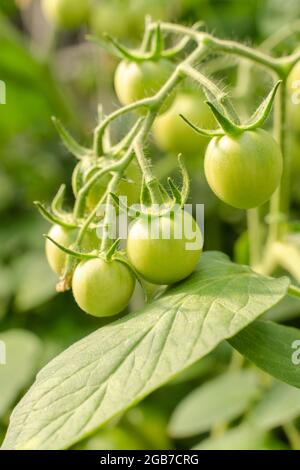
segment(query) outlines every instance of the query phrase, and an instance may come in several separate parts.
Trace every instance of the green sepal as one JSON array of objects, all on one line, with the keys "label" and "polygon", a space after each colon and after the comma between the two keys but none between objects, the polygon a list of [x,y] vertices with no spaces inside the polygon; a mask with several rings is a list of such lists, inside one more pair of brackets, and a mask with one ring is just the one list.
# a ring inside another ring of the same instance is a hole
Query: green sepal
[{"label": "green sepal", "polygon": [[262,126],[265,122],[269,116],[272,108],[276,93],[279,87],[282,82],[280,79],[274,86],[268,95],[263,101],[246,124],[240,127],[243,129],[248,130],[255,129]]},{"label": "green sepal", "polygon": [[181,197],[181,208],[185,204],[189,196],[190,188],[190,182],[189,175],[182,156],[180,153],[178,156],[178,161],[181,173],[182,180]]},{"label": "green sepal", "polygon": [[62,184],[59,189],[52,201],[51,206],[51,210],[54,215],[59,217],[63,217],[67,215],[67,214],[63,209],[62,207],[65,195],[66,189],[66,185]]},{"label": "green sepal", "polygon": [[106,33],[103,33],[101,38],[90,35],[86,35],[86,39],[98,45],[106,50],[110,53],[121,59],[124,59],[130,61],[137,62],[141,62],[145,60],[149,60],[151,58],[151,54],[147,53],[143,54],[132,50],[126,47],[121,44],[117,40]]},{"label": "green sepal", "polygon": [[119,237],[110,247],[104,254],[105,260],[111,260],[115,253],[119,250],[120,242],[121,239]]},{"label": "green sepal", "polygon": [[152,45],[151,49],[152,55],[151,59],[157,59],[161,57],[162,52],[164,48],[164,39],[161,30],[160,23],[158,22],[155,29],[154,35],[152,39]]},{"label": "green sepal", "polygon": [[140,197],[140,201],[141,207],[145,207],[151,205],[151,197],[150,192],[145,182],[145,180],[146,179],[142,178],[141,190]]},{"label": "green sepal", "polygon": [[[226,134],[236,135],[249,130],[253,130],[263,126],[270,114],[275,97],[278,89],[282,81],[278,81],[274,86],[268,95],[263,101],[247,123],[243,125],[239,125],[235,123],[229,118],[222,113],[212,102],[208,101],[206,102],[212,111],[216,119]],[[184,120],[188,123],[187,119]],[[195,127],[191,126],[196,130]]]},{"label": "green sepal", "polygon": [[37,208],[42,216],[48,221],[54,224],[57,224],[62,226],[66,228],[77,228],[77,225],[73,222],[66,220],[66,217],[58,216],[54,214],[44,206],[41,202],[37,201],[34,201],[34,204]]},{"label": "green sepal", "polygon": [[135,210],[127,206],[116,194],[111,192],[110,195],[117,207],[122,211],[128,214],[129,217],[134,218],[140,216],[141,212],[137,210]]},{"label": "green sepal", "polygon": [[77,143],[75,139],[73,138],[62,124],[56,117],[52,117],[52,120],[65,146],[69,151],[72,155],[74,155],[77,159],[81,159],[85,157],[85,156],[92,155],[92,151],[89,149],[84,147]]},{"label": "green sepal", "polygon": [[192,123],[192,122],[183,115],[181,114],[178,115],[195,131],[199,134],[205,137],[211,138],[212,137],[216,137],[225,135],[225,132],[221,129],[210,130],[201,128]]},{"label": "green sepal", "polygon": [[99,256],[93,253],[85,253],[79,252],[70,248],[68,248],[62,245],[56,241],[48,235],[44,234],[43,236],[50,241],[55,245],[61,250],[66,253],[66,254],[71,256],[82,260],[86,259],[86,260],[90,259],[94,259],[98,257]]},{"label": "green sepal", "polygon": [[212,102],[208,101],[205,103],[209,106],[213,113],[215,118],[225,133],[231,135],[235,135],[241,133],[242,131],[241,127],[233,122],[233,121],[224,115]]}]

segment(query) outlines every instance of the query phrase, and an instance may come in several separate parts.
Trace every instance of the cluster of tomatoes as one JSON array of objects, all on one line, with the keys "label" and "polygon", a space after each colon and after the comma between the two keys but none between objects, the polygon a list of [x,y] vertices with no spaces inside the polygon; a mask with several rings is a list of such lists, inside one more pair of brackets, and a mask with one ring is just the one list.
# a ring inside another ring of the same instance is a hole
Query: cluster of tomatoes
[{"label": "cluster of tomatoes", "polygon": [[[257,207],[267,202],[279,185],[282,172],[282,157],[280,147],[270,133],[260,128],[241,128],[241,132],[218,132],[208,143],[208,138],[196,132],[181,119],[180,114],[201,128],[216,129],[217,121],[206,103],[203,92],[197,88],[183,86],[169,96],[154,122],[152,131],[157,145],[163,151],[176,154],[182,153],[187,158],[193,155],[200,159],[204,154],[204,171],[209,185],[214,193],[224,202],[236,208],[247,209]],[[134,291],[136,277],[155,285],[169,285],[183,280],[194,271],[201,255],[203,242],[200,230],[192,216],[180,208],[175,211],[157,215],[142,214],[135,219],[129,231],[126,248],[126,262],[114,256],[109,259],[99,252],[100,241],[94,230],[87,230],[81,244],[81,250],[96,255],[81,261],[74,270],[72,282],[73,294],[79,306],[86,312],[95,316],[109,316],[117,314],[126,308]],[[133,61],[124,58],[117,67],[114,81],[116,93],[122,105],[128,105],[139,100],[155,95],[167,81],[174,69],[173,61],[161,58]],[[81,161],[75,169],[73,177],[73,190],[76,198],[81,186],[87,182],[97,169],[91,167],[88,157]],[[47,239],[46,252],[50,267],[61,277],[66,263],[66,254]],[[55,224],[48,235],[63,247],[71,247],[79,230]],[[87,213],[93,209],[105,192],[109,180],[107,175],[94,184],[87,195],[85,202]],[[140,175],[135,166],[130,165],[128,171],[135,184],[128,186],[135,189],[129,196],[130,203],[136,202],[140,191]],[[121,180],[118,190],[120,194],[126,194],[128,189]],[[160,235],[155,238],[151,237],[153,226]],[[86,2],[76,2],[76,8],[81,9]],[[190,226],[190,233],[186,233],[184,226]],[[188,243],[194,243],[193,249],[188,248]],[[183,236],[177,238],[178,229]],[[290,83],[289,90],[293,93],[293,87]],[[294,75],[298,74],[296,65]],[[170,234],[166,239],[164,233]]]},{"label": "cluster of tomatoes", "polygon": [[[80,248],[90,253],[95,253],[95,257],[80,262],[75,269],[72,281],[72,288],[74,297],[80,307],[86,312],[95,316],[110,316],[115,315],[125,309],[129,302],[134,290],[136,273],[144,280],[152,284],[165,285],[173,284],[189,276],[195,269],[202,251],[202,237],[199,226],[189,213],[179,209],[171,213],[159,216],[140,216],[133,223],[129,231],[126,248],[128,263],[118,258],[107,259],[96,253],[99,248],[100,241],[95,230],[90,230],[86,232]],[[46,245],[46,253],[49,264],[56,274],[62,275],[66,264],[66,254],[51,241],[47,238]],[[49,232],[50,237],[64,247],[71,247],[77,237],[77,230],[54,225]],[[153,233],[158,235],[153,239]],[[189,249],[190,244],[194,246]]]}]

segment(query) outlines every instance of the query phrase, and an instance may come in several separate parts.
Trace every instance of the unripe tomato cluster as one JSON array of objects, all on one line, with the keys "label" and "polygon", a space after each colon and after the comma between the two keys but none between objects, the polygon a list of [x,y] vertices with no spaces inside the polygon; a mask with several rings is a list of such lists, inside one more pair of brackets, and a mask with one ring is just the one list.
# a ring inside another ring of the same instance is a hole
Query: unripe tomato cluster
[{"label": "unripe tomato cluster", "polygon": [[[77,266],[74,272],[72,282],[73,295],[80,308],[91,315],[98,317],[116,315],[125,309],[129,302],[134,290],[135,282],[134,269],[144,279],[152,284],[167,285],[180,281],[190,275],[195,269],[201,255],[203,242],[200,230],[196,222],[190,214],[184,211],[178,210],[176,212],[161,216],[144,216],[137,219],[130,229],[127,244],[127,254],[133,270],[125,263],[118,259],[105,260],[99,257],[81,261]],[[66,261],[66,254],[49,240],[46,240],[46,255],[50,266],[55,273],[59,275],[63,274]],[[71,247],[75,240],[77,231],[73,229],[67,229],[55,224],[49,232],[49,236],[54,240],[67,248]],[[82,246],[85,251],[96,252],[100,242],[95,232],[91,231],[86,233]]]},{"label": "unripe tomato cluster", "polygon": [[[123,59],[116,69],[114,80],[115,90],[120,102],[125,106],[150,97],[154,98],[150,102],[157,114],[153,127],[153,133],[156,144],[163,151],[190,157],[204,158],[204,172],[209,185],[214,193],[224,202],[239,209],[248,209],[259,206],[269,200],[279,184],[282,172],[282,158],[279,145],[269,133],[252,125],[248,128],[231,123],[232,127],[223,125],[211,103],[215,116],[207,105],[203,92],[193,88],[182,88],[172,93],[162,102],[159,92],[176,68],[172,61],[154,55],[149,58],[143,58],[127,54],[133,60]],[[111,255],[104,241],[102,245],[94,230],[87,230],[80,244],[81,253],[73,252],[74,256],[82,259],[72,272],[72,288],[74,297],[80,308],[89,314],[97,317],[117,315],[126,308],[134,291],[136,278],[157,285],[172,285],[188,277],[196,268],[202,252],[203,238],[199,227],[191,215],[182,209],[173,210],[154,215],[149,210],[143,211],[134,221],[129,231],[126,248],[126,257]],[[73,173],[72,185],[75,198],[79,195],[82,187],[89,184],[111,159],[112,155],[90,158],[90,154],[80,160]],[[88,2],[77,2],[71,18],[63,19],[68,0],[57,0],[50,5],[44,0],[44,9],[58,22],[74,26],[79,18],[86,15],[85,7]],[[112,175],[108,172],[98,178],[91,187],[86,187],[83,216],[90,214],[105,195]],[[118,194],[128,196],[128,205],[138,202],[141,185],[141,174],[132,162],[126,170],[126,177],[133,180],[133,185],[123,180],[119,181]],[[72,246],[77,242],[78,228],[68,228],[64,225],[54,225],[49,233],[49,237],[72,253]],[[49,264],[55,273],[62,277],[67,263],[67,254],[47,239],[46,253]],[[198,134],[182,120],[181,115],[199,127],[211,130],[206,133],[200,130]],[[216,120],[220,121],[222,129],[216,130]],[[205,135],[217,135],[210,140]],[[144,105],[138,111],[147,109]],[[174,201],[178,199],[175,192]],[[294,76],[299,72],[295,69]],[[82,252],[89,254],[84,257]]]}]

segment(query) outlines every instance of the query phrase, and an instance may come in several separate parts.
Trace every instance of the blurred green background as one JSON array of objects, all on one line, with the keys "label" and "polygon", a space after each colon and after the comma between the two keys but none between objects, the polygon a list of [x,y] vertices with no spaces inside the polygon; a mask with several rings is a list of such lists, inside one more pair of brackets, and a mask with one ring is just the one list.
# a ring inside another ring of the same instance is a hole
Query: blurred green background
[{"label": "blurred green background", "polygon": [[[145,15],[150,14],[154,18],[190,25],[199,20],[205,21],[205,28],[218,36],[242,41],[247,44],[258,45],[282,26],[300,17],[300,0],[146,0],[96,0],[91,21],[72,29],[56,28],[45,18],[39,0],[0,0],[0,79],[6,83],[6,104],[0,104],[0,338],[7,343],[7,357],[11,358],[6,368],[0,365],[0,443],[5,432],[11,410],[33,380],[35,373],[51,358],[72,343],[105,323],[84,314],[77,308],[70,294],[56,295],[55,290],[56,279],[47,265],[42,234],[50,228],[33,207],[33,200],[49,202],[62,182],[69,182],[75,162],[62,145],[51,121],[53,115],[58,116],[82,143],[89,143],[91,130],[95,126],[98,103],[102,101],[106,114],[120,106],[113,90],[112,78],[117,63],[116,59],[85,39],[87,34],[99,35],[105,31],[130,45],[137,45],[141,37]],[[260,448],[285,448],[290,444],[281,427],[285,418],[277,419],[259,435],[240,424],[240,412],[233,414],[235,430],[225,438],[225,443],[213,444],[219,436],[212,418],[205,427],[179,432],[170,417],[182,399],[201,384],[226,370],[231,356],[230,347],[224,345],[173,383],[157,392],[110,426],[77,447],[88,449],[148,449],[189,448],[208,436],[209,430],[215,441],[208,441],[204,446],[229,446]],[[207,187],[203,177],[200,160],[189,162],[192,179],[192,197],[194,201],[205,203],[205,248],[225,251],[242,263],[248,261],[244,214],[218,202]],[[238,96],[239,87],[245,93],[239,103],[241,109],[247,105],[253,110],[265,92],[264,84],[248,89],[244,82],[238,83],[235,71],[229,69],[216,75],[225,85],[231,82]],[[175,155],[162,155],[150,141],[150,148],[156,164],[156,171],[162,178],[174,170]],[[291,301],[278,307],[270,316],[288,322],[299,314],[298,306]],[[293,210],[300,210],[299,180],[295,176]],[[260,397],[260,388],[254,386],[243,412]],[[297,47],[298,37],[284,45],[283,53]],[[132,302],[132,309],[141,305],[141,296],[138,292]],[[292,387],[284,386],[279,395],[290,396]],[[293,414],[296,419],[300,413],[299,396]],[[298,142],[296,136],[292,151],[298,155]],[[200,397],[197,407],[201,411],[203,404]]]}]

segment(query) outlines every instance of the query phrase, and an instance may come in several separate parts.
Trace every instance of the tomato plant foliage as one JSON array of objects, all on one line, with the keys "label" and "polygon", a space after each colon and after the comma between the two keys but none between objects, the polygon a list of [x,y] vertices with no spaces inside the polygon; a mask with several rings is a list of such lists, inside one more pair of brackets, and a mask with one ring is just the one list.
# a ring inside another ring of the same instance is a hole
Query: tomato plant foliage
[{"label": "tomato plant foliage", "polygon": [[215,348],[222,341],[233,336],[274,305],[286,295],[289,284],[288,278],[273,279],[256,274],[247,267],[234,264],[223,254],[216,252],[208,252],[203,254],[199,269],[184,282],[172,288],[160,298],[144,308],[97,331],[72,346],[47,365],[38,375],[35,383],[13,412],[9,429],[3,445],[3,449],[61,449],[66,448],[88,435],[117,415],[136,403],[157,388],[172,379],[180,372]]}]

